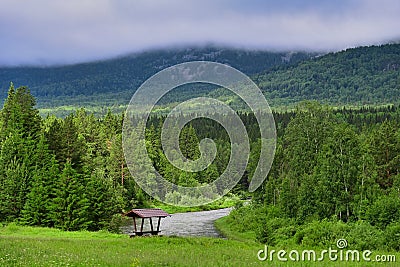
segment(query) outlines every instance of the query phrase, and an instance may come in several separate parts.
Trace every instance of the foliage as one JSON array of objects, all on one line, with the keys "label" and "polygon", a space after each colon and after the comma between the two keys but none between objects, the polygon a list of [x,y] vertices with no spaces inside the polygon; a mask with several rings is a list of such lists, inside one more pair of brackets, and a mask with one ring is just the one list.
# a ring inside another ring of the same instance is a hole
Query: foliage
[{"label": "foliage", "polygon": [[278,68],[273,71],[267,71],[255,77],[256,83],[261,87],[265,94],[275,105],[279,105],[298,102],[302,100],[317,100],[323,102],[337,105],[350,104],[362,105],[367,104],[376,104],[399,103],[400,89],[398,81],[400,73],[400,44],[389,44],[379,46],[359,47],[325,55],[301,62],[295,66],[291,66]]},{"label": "foliage", "polygon": [[[238,232],[252,232],[255,239],[271,245],[309,244],[320,245],[332,240],[341,230],[360,247],[364,246],[357,234],[370,233],[378,238],[367,241],[381,247],[380,236],[395,232],[399,218],[399,182],[400,114],[398,106],[385,106],[377,108],[345,109],[336,109],[313,102],[303,102],[292,112],[274,113],[278,135],[278,141],[275,160],[267,180],[252,196],[250,203],[238,204],[227,221]],[[0,215],[3,222],[18,221],[22,224],[55,227],[71,231],[81,229],[95,230],[106,229],[117,231],[120,214],[134,207],[148,207],[160,204],[144,193],[136,184],[134,179],[140,178],[156,188],[154,177],[144,167],[143,155],[136,155],[138,162],[143,162],[140,168],[132,176],[127,167],[122,149],[121,129],[123,117],[109,112],[101,119],[82,109],[62,119],[49,116],[43,119],[37,116],[37,111],[27,88],[14,88],[12,84],[0,118],[0,124],[3,128],[0,155]],[[186,157],[193,159],[199,158],[198,143],[205,138],[216,140],[217,156],[207,170],[195,173],[181,171],[168,162],[161,147],[160,134],[166,116],[150,116],[146,133],[146,145],[154,168],[173,183],[190,186],[208,183],[224,173],[230,154],[229,136],[216,124],[207,119],[196,119],[184,127],[181,133],[180,147]],[[259,132],[254,114],[238,113],[248,131],[252,150],[246,171],[238,185],[233,190],[234,194],[199,209],[206,209],[231,206],[241,202],[237,196],[248,197],[247,187],[259,158]],[[188,196],[174,195],[164,191],[165,197],[182,204],[188,202]],[[397,248],[393,236],[390,248]],[[163,207],[173,212],[186,211]],[[326,236],[329,228],[332,236]],[[22,98],[28,101],[15,101]]]},{"label": "foliage", "polygon": [[379,197],[367,210],[366,214],[366,218],[371,224],[376,226],[381,229],[385,229],[389,224],[399,221],[400,215],[400,197],[396,194],[392,194],[387,196],[385,195]]},{"label": "foliage", "polygon": [[109,114],[105,116],[104,121],[100,121],[82,110],[63,119],[49,117],[42,119],[34,107],[35,101],[28,88],[24,87],[15,88],[11,83],[8,96],[0,113],[0,125],[2,129],[0,139],[0,220],[6,222],[19,221],[23,224],[56,227],[69,230],[87,229],[91,230],[108,229],[114,213],[121,213],[132,196],[128,195],[112,172],[107,172],[112,168],[109,161],[113,137],[121,131],[121,120],[120,116]]},{"label": "foliage", "polygon": [[382,113],[371,119],[370,115],[379,113],[368,109],[357,111],[337,110],[312,102],[307,102],[300,105],[283,130],[278,129],[279,137],[275,160],[267,180],[254,194],[254,201],[248,206],[238,209],[229,216],[231,223],[246,226],[234,228],[241,232],[254,231],[257,240],[270,245],[284,245],[299,244],[314,247],[328,246],[340,238],[348,238],[356,248],[364,248],[368,245],[374,248],[398,249],[395,243],[396,235],[388,240],[392,240],[389,247],[383,242],[384,236],[388,237],[389,233],[393,234],[400,217],[399,210],[399,187],[398,150],[400,143],[398,123],[399,119],[397,111],[390,108],[382,108]]},{"label": "foliage", "polygon": [[[16,84],[29,85],[33,95],[38,98],[38,107],[52,110],[63,117],[80,107],[94,110],[104,116],[107,112],[107,107],[118,112],[125,111],[120,105],[126,105],[134,92],[144,81],[161,69],[189,61],[212,61],[230,65],[249,75],[280,65],[289,65],[308,58],[313,54],[302,52],[284,52],[248,51],[219,47],[208,46],[204,47],[148,51],[109,60],[65,66],[33,67],[0,67],[0,99],[5,98],[8,85],[13,80]],[[174,90],[163,98],[163,104],[184,100],[199,96],[206,92],[210,92],[213,87],[203,86],[189,86]]]}]

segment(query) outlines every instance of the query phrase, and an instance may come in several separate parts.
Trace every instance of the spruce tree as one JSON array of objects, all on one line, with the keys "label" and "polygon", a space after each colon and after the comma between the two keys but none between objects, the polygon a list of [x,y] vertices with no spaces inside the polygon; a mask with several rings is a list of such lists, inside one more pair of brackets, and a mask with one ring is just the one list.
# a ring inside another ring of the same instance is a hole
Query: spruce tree
[{"label": "spruce tree", "polygon": [[46,137],[49,141],[49,149],[55,154],[57,162],[59,163],[61,168],[63,168],[65,163],[70,162],[74,169],[80,171],[82,167],[82,159],[84,152],[84,142],[79,138],[77,129],[74,123],[74,118],[72,113],[63,120],[54,120],[50,126],[48,132],[46,133]]},{"label": "spruce tree", "polygon": [[199,141],[195,130],[191,124],[189,127],[184,127],[181,132],[180,137],[180,149],[183,155],[187,158],[191,160],[195,160],[199,158],[200,156],[199,145]]},{"label": "spruce tree", "polygon": [[124,205],[123,197],[120,190],[117,188],[113,188],[112,181],[105,176],[105,172],[102,170],[96,170],[88,179],[85,191],[87,196],[90,207],[88,213],[90,223],[88,226],[88,230],[97,230],[104,229],[108,228],[110,222],[114,214],[121,213]]},{"label": "spruce tree", "polygon": [[54,226],[61,229],[69,231],[87,229],[91,223],[89,216],[89,202],[86,194],[84,191],[84,187],[80,180],[77,172],[72,167],[71,163],[67,162],[65,165],[60,177],[59,181],[55,190],[55,198],[52,204],[52,219],[54,222]]},{"label": "spruce tree", "polygon": [[36,163],[33,159],[34,152],[37,141],[39,131],[41,127],[41,119],[38,114],[38,111],[34,108],[35,102],[27,87],[20,87],[15,90],[13,84],[11,84],[8,92],[8,96],[0,113],[0,125],[1,129],[0,136],[1,145],[0,156],[0,215],[7,220],[16,220],[20,215],[30,189],[31,183],[32,171]]},{"label": "spruce tree", "polygon": [[20,87],[15,90],[14,85],[11,83],[8,93],[8,96],[4,103],[3,109],[0,113],[1,136],[1,140],[7,137],[10,132],[19,132],[25,137],[37,138],[41,128],[41,119],[38,110],[34,108],[36,102],[34,98],[31,94],[28,88],[24,86]]},{"label": "spruce tree", "polygon": [[36,165],[32,172],[32,183],[22,213],[21,222],[27,225],[52,226],[54,225],[51,214],[52,210],[52,205],[54,197],[54,192],[58,183],[59,171],[54,155],[50,154],[47,145],[47,141],[43,135],[42,135],[35,152],[34,158]]}]

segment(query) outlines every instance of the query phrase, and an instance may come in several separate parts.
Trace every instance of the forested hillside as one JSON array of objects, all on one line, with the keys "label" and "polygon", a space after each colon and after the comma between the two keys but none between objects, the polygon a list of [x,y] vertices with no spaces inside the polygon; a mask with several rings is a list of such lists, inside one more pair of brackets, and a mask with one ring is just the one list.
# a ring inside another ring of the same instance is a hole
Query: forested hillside
[{"label": "forested hillside", "polygon": [[[56,113],[65,116],[78,107],[85,107],[104,115],[110,109],[120,112],[124,109],[136,88],[145,80],[160,70],[178,63],[195,60],[209,60],[228,64],[251,76],[264,92],[272,107],[292,106],[302,100],[315,100],[334,105],[353,105],[398,103],[400,99],[400,44],[389,44],[379,46],[361,47],[316,57],[316,54],[304,53],[278,53],[255,51],[246,51],[207,47],[209,48],[177,49],[147,52],[104,61],[67,66],[51,67],[28,67],[0,68],[0,85],[1,93],[4,97],[11,81],[19,86],[28,85],[38,101],[38,107],[45,111],[54,112],[55,108],[70,106],[65,110]],[[192,97],[208,94],[226,101],[233,102],[230,95],[208,87],[193,87],[187,86],[173,91],[163,99],[162,104],[185,100]]]},{"label": "forested hillside", "polygon": [[[0,67],[0,95],[2,100],[6,95],[10,82],[20,86],[29,86],[33,95],[38,99],[38,107],[41,108],[71,105],[81,107],[106,107],[115,108],[121,105],[127,105],[137,87],[152,75],[165,68],[183,62],[198,60],[214,61],[230,65],[249,75],[280,65],[295,63],[308,58],[312,55],[308,53],[248,51],[211,47],[200,48],[174,49],[144,52],[110,60],[66,66],[52,67]],[[169,101],[175,101],[181,94],[175,94]],[[193,94],[193,90],[189,88],[183,94]]]},{"label": "forested hillside", "polygon": [[318,100],[322,102],[337,105],[352,105],[398,103],[400,100],[400,44],[389,44],[379,46],[361,47],[330,54],[301,62],[297,66],[283,67],[268,71],[254,77],[257,84],[261,87],[268,99],[272,99],[276,106],[291,103],[295,103],[302,100]]}]

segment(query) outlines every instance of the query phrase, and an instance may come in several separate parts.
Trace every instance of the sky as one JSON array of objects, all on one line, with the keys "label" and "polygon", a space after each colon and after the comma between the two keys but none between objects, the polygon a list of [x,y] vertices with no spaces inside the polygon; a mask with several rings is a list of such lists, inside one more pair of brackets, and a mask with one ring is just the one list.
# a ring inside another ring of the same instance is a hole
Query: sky
[{"label": "sky", "polygon": [[232,0],[28,0],[0,0],[0,65],[44,65],[77,63],[110,58],[130,53],[176,46],[199,46],[210,44],[255,50],[291,51],[295,50],[318,51],[336,51],[357,46],[379,44],[400,40],[400,1],[396,0]]}]

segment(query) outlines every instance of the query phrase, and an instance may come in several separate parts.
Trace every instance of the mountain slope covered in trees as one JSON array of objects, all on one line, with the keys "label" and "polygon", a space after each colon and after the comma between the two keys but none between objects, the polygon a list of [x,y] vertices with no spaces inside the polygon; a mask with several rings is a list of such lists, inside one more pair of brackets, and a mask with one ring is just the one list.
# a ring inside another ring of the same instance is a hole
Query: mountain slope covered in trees
[{"label": "mountain slope covered in trees", "polygon": [[[152,75],[165,68],[179,63],[196,60],[206,60],[224,63],[233,66],[251,77],[260,86],[272,107],[291,106],[303,100],[315,100],[333,105],[375,105],[400,102],[400,44],[389,44],[380,46],[360,47],[320,56],[310,53],[285,53],[224,49],[215,47],[151,51],[110,60],[66,66],[50,67],[0,67],[0,92],[4,99],[11,80],[18,86],[27,85],[37,99],[39,108],[51,112],[60,107],[67,107],[59,115],[66,115],[79,106],[104,114],[110,109],[119,112],[124,110],[133,93],[140,84]],[[162,104],[184,101],[193,97],[209,95],[234,104],[236,98],[227,91],[213,87],[187,86],[167,94],[162,100]]]},{"label": "mountain slope covered in trees", "polygon": [[400,44],[389,44],[380,46],[360,47],[326,55],[301,62],[295,66],[283,67],[267,71],[254,77],[257,84],[261,87],[268,99],[274,99],[276,104],[295,103],[301,100],[318,100],[326,103],[338,105],[353,104],[357,105],[370,104],[375,104],[398,103],[400,100]]},{"label": "mountain slope covered in trees", "polygon": [[[90,107],[91,106],[100,106],[126,105],[137,87],[152,75],[163,69],[176,64],[191,61],[213,61],[231,65],[249,76],[270,68],[297,62],[308,58],[313,54],[305,53],[281,52],[249,51],[212,47],[204,48],[193,48],[152,51],[135,54],[109,60],[67,66],[39,67],[6,67],[0,68],[0,98],[4,99],[11,81],[18,86],[29,86],[32,93],[37,99],[39,108],[69,105]],[[190,89],[183,91],[186,95],[194,93]]]}]

